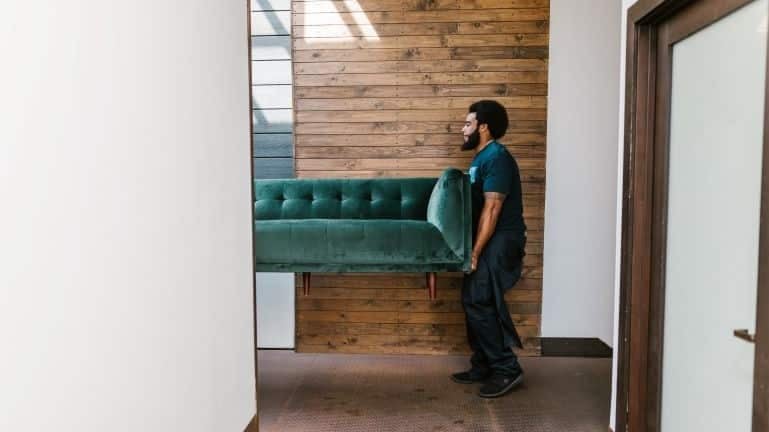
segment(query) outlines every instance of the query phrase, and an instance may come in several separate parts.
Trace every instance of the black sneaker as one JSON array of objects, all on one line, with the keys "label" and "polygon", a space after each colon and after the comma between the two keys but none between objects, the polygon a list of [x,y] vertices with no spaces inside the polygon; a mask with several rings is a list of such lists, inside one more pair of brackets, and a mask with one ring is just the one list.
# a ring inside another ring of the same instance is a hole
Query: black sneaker
[{"label": "black sneaker", "polygon": [[494,398],[502,396],[512,390],[523,382],[523,371],[519,371],[517,374],[510,376],[495,374],[490,377],[481,388],[479,392],[479,396],[485,398]]},{"label": "black sneaker", "polygon": [[479,371],[475,369],[470,369],[470,370],[453,374],[452,373],[451,378],[454,382],[462,384],[471,384],[485,381],[490,376],[490,372],[485,372]]}]

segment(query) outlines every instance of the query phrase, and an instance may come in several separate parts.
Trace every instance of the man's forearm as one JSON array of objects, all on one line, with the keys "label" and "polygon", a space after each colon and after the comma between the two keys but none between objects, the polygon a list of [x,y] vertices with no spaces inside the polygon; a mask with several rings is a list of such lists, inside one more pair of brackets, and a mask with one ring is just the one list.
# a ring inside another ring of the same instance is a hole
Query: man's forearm
[{"label": "man's forearm", "polygon": [[471,271],[475,271],[478,260],[484,248],[492,236],[495,230],[500,212],[505,198],[504,194],[493,192],[486,192],[484,195],[484,205],[479,220],[478,230],[472,252],[471,261]]},{"label": "man's forearm", "polygon": [[479,257],[481,253],[491,237],[495,229],[498,219],[499,213],[494,211],[489,206],[484,206],[480,217],[477,235],[476,236],[476,240],[474,244],[472,253],[474,257]]}]

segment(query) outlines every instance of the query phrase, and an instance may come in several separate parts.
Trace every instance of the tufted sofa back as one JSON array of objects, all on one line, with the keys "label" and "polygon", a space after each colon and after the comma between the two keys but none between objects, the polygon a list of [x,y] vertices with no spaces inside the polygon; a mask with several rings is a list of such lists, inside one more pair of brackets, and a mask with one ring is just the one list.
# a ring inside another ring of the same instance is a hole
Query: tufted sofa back
[{"label": "tufted sofa back", "polygon": [[428,203],[436,182],[436,178],[409,178],[395,179],[310,179],[254,180],[254,193],[255,219],[260,220],[291,219],[401,219],[426,220]]}]

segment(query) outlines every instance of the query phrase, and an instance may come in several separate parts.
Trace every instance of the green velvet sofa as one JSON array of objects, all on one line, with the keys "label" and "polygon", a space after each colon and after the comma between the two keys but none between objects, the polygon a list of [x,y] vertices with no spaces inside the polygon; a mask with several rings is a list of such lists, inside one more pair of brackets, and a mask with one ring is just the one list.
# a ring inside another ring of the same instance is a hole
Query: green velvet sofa
[{"label": "green velvet sofa", "polygon": [[449,168],[438,178],[324,179],[254,180],[255,266],[256,272],[303,272],[305,295],[309,293],[311,272],[425,272],[430,299],[436,297],[436,272],[463,272],[469,270],[471,253],[471,209],[469,180],[461,171]]}]

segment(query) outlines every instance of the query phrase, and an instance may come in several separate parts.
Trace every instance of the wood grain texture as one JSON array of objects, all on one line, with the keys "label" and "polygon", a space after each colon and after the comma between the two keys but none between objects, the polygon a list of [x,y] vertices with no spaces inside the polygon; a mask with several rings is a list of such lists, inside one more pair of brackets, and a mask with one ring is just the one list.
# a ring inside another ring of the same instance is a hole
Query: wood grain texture
[{"label": "wood grain texture", "polygon": [[546,71],[520,71],[516,72],[453,72],[431,73],[400,73],[390,74],[386,73],[364,74],[332,74],[310,75],[296,75],[293,82],[298,86],[348,86],[371,85],[389,86],[406,85],[460,85],[473,84],[478,82],[493,83],[511,83],[515,84],[532,83],[547,83],[547,75]]},{"label": "wood grain texture", "polygon": [[[436,121],[420,121],[358,122],[319,123],[321,122],[305,123],[296,122],[295,133],[299,135],[358,135],[381,134],[456,134],[459,139],[463,139],[459,135],[463,126],[463,119],[450,122]],[[545,120],[538,121],[534,120],[510,120],[508,132],[518,134],[524,133],[529,134],[545,134],[546,130]],[[278,129],[282,124],[274,124],[275,132],[285,132]],[[266,125],[264,132],[272,131]],[[473,157],[469,153],[467,157]]]},{"label": "wood grain texture", "polygon": [[[505,296],[509,310],[525,343],[520,355],[539,355],[542,291],[549,16],[549,0],[396,0],[318,1],[293,1],[292,34],[295,169],[298,178],[437,177],[448,166],[466,169],[474,155],[460,150],[461,132],[468,106],[481,98],[495,98],[507,108],[511,126],[502,141],[520,163],[525,216],[529,230],[523,277]],[[313,274],[310,297],[301,296],[301,278],[297,278],[297,352],[446,354],[468,352],[460,294],[462,274],[444,273],[438,275],[438,300],[428,301],[424,274]]]},{"label": "wood grain texture", "polygon": [[539,59],[480,59],[478,60],[437,60],[415,61],[350,62],[323,62],[297,63],[295,73],[302,75],[337,74],[346,73],[362,73],[367,74],[409,72],[423,73],[428,72],[467,72],[484,71],[488,72],[531,71],[544,71],[547,67],[546,61]]},{"label": "wood grain texture", "polygon": [[503,8],[549,8],[549,0],[413,0],[357,0],[353,2],[341,0],[293,1],[293,10],[297,13],[333,13],[363,11],[367,13],[382,11],[414,11],[437,10],[451,10],[462,9],[469,10]]},{"label": "wood grain texture", "polygon": [[345,61],[401,61],[422,60],[466,60],[489,59],[546,59],[548,54],[547,46],[484,46],[462,47],[414,47],[392,48],[344,49],[325,49],[319,44],[316,49],[310,49],[298,50],[294,52],[294,58],[297,63],[312,62]]},{"label": "wood grain texture", "polygon": [[321,38],[313,37],[295,39],[294,50],[313,50],[324,49],[347,50],[408,48],[415,47],[443,47],[510,46],[545,46],[548,41],[548,35],[540,33],[520,33],[507,35],[463,35],[397,36],[372,37],[368,36],[354,37],[347,36],[341,37],[327,37]]},{"label": "wood grain texture", "polygon": [[297,38],[310,38],[372,36],[382,37],[389,36],[421,36],[462,34],[466,35],[479,34],[547,33],[549,30],[549,24],[547,20],[539,21],[486,22],[443,22],[400,24],[359,24],[355,26],[349,26],[344,24],[316,26],[310,26],[294,25],[293,31]]},{"label": "wood grain texture", "polygon": [[378,97],[382,98],[405,97],[452,97],[495,98],[510,96],[540,96],[547,95],[547,84],[518,84],[502,83],[498,84],[441,85],[356,86],[340,87],[303,87],[297,86],[295,89],[297,102],[307,98],[322,98],[341,99],[361,97]]},{"label": "wood grain texture", "polygon": [[[458,146],[461,138],[454,134],[444,134],[413,134],[367,135],[365,142],[361,142],[361,137],[354,135],[299,135],[294,138],[298,147],[321,146],[331,146],[354,147],[363,145],[371,147],[376,146],[418,146]],[[508,133],[504,139],[507,145],[516,146],[524,146],[545,148],[545,134]]]},{"label": "wood grain texture", "polygon": [[293,26],[306,26],[343,25],[354,26],[360,23],[368,23],[372,24],[391,23],[451,22],[450,23],[471,21],[478,22],[513,21],[540,21],[549,19],[549,8],[503,9],[491,9],[479,8],[470,11],[466,9],[460,10],[401,10],[364,12],[356,11],[344,11],[301,13],[294,11],[292,19]]}]

